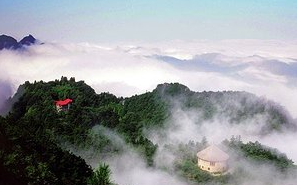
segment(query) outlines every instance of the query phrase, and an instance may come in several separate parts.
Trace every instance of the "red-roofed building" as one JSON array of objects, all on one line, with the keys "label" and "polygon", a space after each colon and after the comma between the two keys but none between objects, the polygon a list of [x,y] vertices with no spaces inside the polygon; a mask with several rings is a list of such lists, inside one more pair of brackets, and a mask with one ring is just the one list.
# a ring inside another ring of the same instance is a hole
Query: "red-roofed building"
[{"label": "red-roofed building", "polygon": [[62,111],[66,111],[69,110],[70,106],[70,104],[71,104],[73,100],[71,99],[64,99],[66,100],[61,100],[55,101],[56,108],[58,112]]}]

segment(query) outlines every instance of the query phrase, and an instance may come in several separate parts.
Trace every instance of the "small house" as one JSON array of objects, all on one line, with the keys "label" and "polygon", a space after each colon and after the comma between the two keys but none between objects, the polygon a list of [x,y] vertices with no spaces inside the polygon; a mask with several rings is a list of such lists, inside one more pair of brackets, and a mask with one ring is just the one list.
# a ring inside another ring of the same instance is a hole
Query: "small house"
[{"label": "small house", "polygon": [[212,145],[197,153],[198,163],[198,167],[203,170],[211,173],[214,175],[223,173],[227,171],[228,169],[228,163],[229,155],[216,146],[214,145]]},{"label": "small house", "polygon": [[71,99],[64,99],[66,100],[61,100],[55,101],[56,108],[58,112],[62,111],[66,111],[69,110],[70,106],[70,104],[71,104],[73,100]]}]

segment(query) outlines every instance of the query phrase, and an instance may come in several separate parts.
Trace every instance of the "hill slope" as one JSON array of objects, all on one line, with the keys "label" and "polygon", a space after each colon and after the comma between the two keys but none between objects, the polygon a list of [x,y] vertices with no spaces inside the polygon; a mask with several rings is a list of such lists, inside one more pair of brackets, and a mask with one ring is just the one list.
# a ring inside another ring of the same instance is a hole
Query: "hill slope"
[{"label": "hill slope", "polygon": [[[76,82],[74,78],[61,77],[61,80],[46,82],[41,81],[32,83],[26,82],[19,89],[16,96],[7,102],[12,108],[10,112],[5,118],[1,117],[0,122],[0,136],[2,141],[0,147],[0,166],[1,174],[7,174],[7,184],[19,182],[41,184],[86,184],[89,178],[93,175],[92,170],[83,159],[74,155],[68,151],[63,150],[60,145],[61,139],[73,144],[87,147],[95,144],[89,141],[91,128],[97,124],[108,128],[119,134],[146,159],[148,165],[154,165],[154,155],[158,147],[143,134],[143,130],[157,127],[161,129],[172,114],[171,108],[178,102],[182,109],[195,109],[203,113],[201,119],[211,119],[218,114],[222,114],[228,118],[232,124],[242,124],[242,120],[261,114],[268,115],[266,123],[263,127],[263,134],[276,130],[294,127],[290,118],[283,109],[276,104],[259,98],[251,94],[243,92],[194,92],[185,86],[177,83],[171,84],[160,84],[154,91],[126,98],[119,98],[109,93],[96,94],[94,90],[82,81]],[[95,145],[100,155],[106,154],[111,155],[122,150],[112,145],[110,139],[101,135]],[[71,98],[73,102],[68,111],[57,112],[54,101]],[[10,177],[15,176],[15,182]]]}]

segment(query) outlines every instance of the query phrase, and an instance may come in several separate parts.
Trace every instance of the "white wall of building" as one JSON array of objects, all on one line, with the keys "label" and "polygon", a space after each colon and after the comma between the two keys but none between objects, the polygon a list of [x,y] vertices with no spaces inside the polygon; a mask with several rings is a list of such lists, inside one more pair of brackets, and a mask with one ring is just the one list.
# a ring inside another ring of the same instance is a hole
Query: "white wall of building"
[{"label": "white wall of building", "polygon": [[208,161],[198,158],[198,167],[203,170],[207,171],[211,173],[224,172],[228,169],[228,166],[227,161],[223,161],[215,162]]}]

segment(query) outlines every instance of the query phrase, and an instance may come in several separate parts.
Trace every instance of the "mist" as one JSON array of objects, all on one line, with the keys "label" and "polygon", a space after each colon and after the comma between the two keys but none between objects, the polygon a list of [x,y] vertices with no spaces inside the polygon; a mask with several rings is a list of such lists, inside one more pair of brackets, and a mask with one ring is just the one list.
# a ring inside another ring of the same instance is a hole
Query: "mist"
[{"label": "mist", "polygon": [[[206,138],[208,144],[215,144],[227,152],[230,156],[229,164],[230,168],[229,173],[237,177],[235,181],[231,181],[230,184],[243,185],[248,185],[255,184],[264,185],[268,184],[275,185],[282,184],[287,185],[291,185],[295,183],[297,179],[297,171],[293,169],[283,172],[276,168],[273,164],[265,163],[261,163],[245,158],[241,152],[227,148],[221,143],[226,139],[240,135],[243,142],[258,141],[263,144],[270,147],[275,148],[284,153],[291,159],[296,162],[297,151],[293,149],[296,144],[296,133],[285,129],[282,131],[273,131],[263,134],[260,128],[268,124],[268,116],[265,112],[254,116],[237,124],[231,123],[230,114],[225,114],[217,113],[213,119],[207,120],[204,119],[199,109],[184,109],[178,98],[172,99],[171,116],[166,122],[164,129],[144,129],[143,132],[153,143],[158,144],[158,149],[154,158],[155,166],[148,167],[143,156],[130,145],[125,142],[121,135],[116,132],[100,126],[95,126],[92,130],[92,134],[102,133],[112,141],[111,145],[121,148],[121,152],[111,155],[99,153],[92,147],[87,149],[64,143],[64,148],[82,157],[95,169],[101,163],[109,164],[112,172],[112,178],[115,183],[126,185],[133,185],[142,184],[146,185],[157,184],[164,184],[183,185],[192,184],[194,183],[174,173],[174,162],[179,158],[179,154],[169,150],[165,147],[169,145],[176,150],[178,150],[180,144],[186,144],[190,142],[199,142]],[[242,108],[238,105],[233,107],[232,113]],[[199,148],[192,148],[192,153],[197,153]],[[96,143],[96,137],[92,137],[92,143]],[[234,100],[230,99],[228,103],[235,104]],[[214,185],[217,183],[205,183],[209,185]]]},{"label": "mist", "polygon": [[[295,184],[297,177],[297,171],[295,168],[291,169],[284,173],[275,167],[273,164],[256,162],[245,158],[241,152],[230,149],[222,144],[224,140],[238,135],[244,143],[257,141],[269,147],[277,149],[280,152],[282,152],[296,163],[297,159],[297,152],[295,149],[297,138],[297,132],[285,129],[282,131],[273,131],[263,134],[261,131],[261,127],[265,128],[268,123],[268,115],[264,113],[254,116],[236,124],[230,122],[230,118],[227,114],[223,115],[219,113],[215,115],[213,119],[208,120],[204,120],[202,114],[201,110],[191,108],[185,110],[178,99],[174,99],[171,108],[172,116],[165,124],[165,129],[145,130],[146,135],[155,143],[159,145],[155,158],[156,167],[163,168],[172,169],[174,161],[178,158],[178,154],[167,149],[168,144],[177,151],[181,144],[186,144],[190,142],[199,142],[206,138],[209,146],[213,144],[219,146],[230,155],[229,163],[230,167],[229,172],[237,177],[235,182],[231,181],[230,184],[245,185],[258,184],[262,185],[267,184],[276,185],[280,184],[289,185]],[[241,107],[234,107],[231,112],[236,111]],[[194,148],[192,152],[197,153],[200,149]],[[230,100],[230,103],[234,104],[234,100]]]},{"label": "mist", "polygon": [[6,81],[1,81],[0,79],[0,114],[1,114],[5,107],[4,108],[5,104],[5,101],[12,95],[13,91],[13,87],[12,87],[10,82]]},{"label": "mist", "polygon": [[[274,130],[268,130],[268,126],[270,121],[268,112],[259,113],[240,121],[239,123],[232,123],[233,114],[236,113],[243,108],[239,103],[234,96],[234,99],[225,98],[222,104],[216,104],[219,111],[210,119],[204,119],[201,109],[189,108],[191,109],[185,109],[178,98],[176,99],[172,99],[171,116],[166,122],[163,130],[158,129],[154,130],[143,130],[149,139],[161,146],[168,144],[187,143],[190,141],[201,141],[205,136],[210,144],[219,145],[224,139],[229,139],[233,136],[241,136],[242,142],[254,141],[258,141],[263,144],[273,148],[277,148],[282,152],[286,153],[288,157],[296,163],[297,161],[297,151],[294,147],[296,144],[297,138],[297,134],[296,130],[283,127],[280,131]],[[292,125],[297,125],[296,120],[292,120],[289,116],[288,119]],[[283,111],[283,107],[277,107],[280,112],[284,115],[289,114]],[[268,107],[271,106],[268,101],[264,99],[263,101]],[[252,106],[254,103],[251,99],[248,104]],[[227,106],[225,108],[221,107],[223,105]]]},{"label": "mist", "polygon": [[[179,41],[160,43],[123,43],[102,45],[85,43],[49,43],[33,46],[22,52],[4,50],[0,51],[0,109],[4,104],[5,100],[14,94],[18,86],[28,80],[32,82],[40,80],[48,81],[58,79],[62,76],[74,77],[78,80],[83,80],[98,92],[106,91],[125,97],[150,91],[158,84],[166,82],[180,82],[195,91],[219,91],[230,90],[251,92],[264,99],[271,99],[282,106],[292,118],[297,118],[297,96],[296,76],[297,42],[242,40],[233,41],[197,41],[193,42]],[[100,156],[93,147],[86,149],[63,142],[63,147],[84,158],[93,168],[97,167],[99,162],[105,162],[110,165],[112,172],[112,178],[117,183],[125,185],[149,184],[165,184],[180,185],[191,184],[187,180],[162,169],[162,167],[172,169],[172,163],[176,158],[175,154],[165,150],[164,146],[170,144],[176,147],[180,143],[187,143],[191,141],[199,142],[205,137],[209,144],[219,144],[225,139],[229,139],[235,135],[240,135],[243,142],[256,141],[285,153],[296,163],[297,159],[297,151],[294,147],[297,143],[297,133],[291,131],[275,132],[263,135],[260,131],[268,122],[267,115],[262,114],[249,118],[238,124],[231,124],[229,114],[216,114],[212,120],[203,120],[200,111],[195,109],[184,110],[177,100],[171,108],[172,117],[167,120],[164,131],[147,129],[143,131],[146,136],[159,146],[155,158],[156,167],[148,167],[143,157],[123,140],[119,134],[103,129],[107,137],[111,138],[116,146],[124,150],[115,156]],[[295,184],[297,174],[294,170],[285,175],[279,175],[279,171],[269,164],[260,165],[243,159],[240,153],[235,153],[241,159],[233,162],[234,166],[243,167],[249,173],[249,177],[240,179],[236,184],[242,185],[259,184],[269,184],[276,185],[281,183],[286,185]],[[93,132],[102,132],[97,128],[93,128]]]},{"label": "mist", "polygon": [[[97,125],[93,127],[88,136],[90,140],[87,141],[94,144],[87,148],[83,146],[78,146],[70,143],[60,138],[61,146],[65,149],[73,153],[78,156],[82,157],[93,169],[97,168],[99,164],[105,163],[108,164],[112,172],[112,178],[113,182],[122,185],[134,185],[141,184],[145,185],[158,184],[186,185],[188,184],[182,179],[173,174],[170,174],[159,169],[147,166],[146,162],[143,156],[136,151],[132,146],[125,142],[121,135],[105,127]],[[121,152],[108,152],[106,148],[103,148],[100,152],[97,147],[96,143],[101,142],[97,139],[101,139],[103,138],[98,138],[100,134],[109,139],[112,142],[108,145],[115,148]]]},{"label": "mist", "polygon": [[47,81],[58,79],[62,76],[74,77],[78,80],[83,80],[94,88],[97,92],[108,91],[118,96],[129,96],[152,90],[158,84],[166,82],[180,82],[195,91],[222,91],[227,90],[246,91],[271,99],[285,107],[293,117],[297,118],[297,101],[295,97],[297,93],[296,77],[297,42],[249,40],[224,40],[222,41],[179,41],[151,43],[124,43],[102,44],[78,43],[48,43],[28,47],[26,51],[20,52],[4,50],[0,51],[0,81],[11,81],[14,93],[18,86],[26,81],[42,80]]}]

